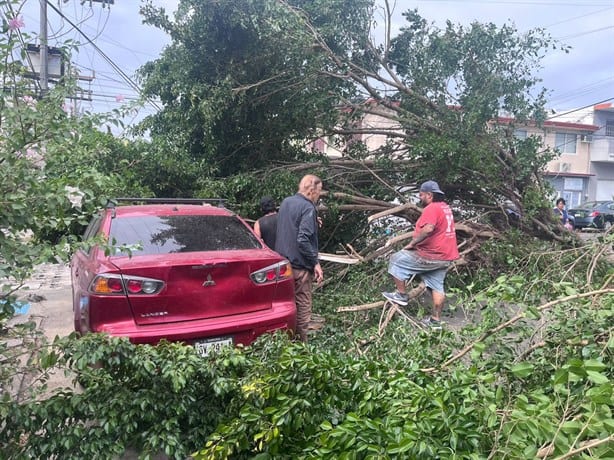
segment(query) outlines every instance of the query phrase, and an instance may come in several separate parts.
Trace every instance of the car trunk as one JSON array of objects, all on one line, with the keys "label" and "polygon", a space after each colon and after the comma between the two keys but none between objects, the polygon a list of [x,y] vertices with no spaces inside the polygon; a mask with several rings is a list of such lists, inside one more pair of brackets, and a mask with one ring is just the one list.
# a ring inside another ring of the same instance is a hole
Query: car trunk
[{"label": "car trunk", "polygon": [[205,319],[247,313],[271,308],[276,288],[275,282],[257,286],[250,277],[250,273],[280,261],[278,256],[267,250],[251,250],[224,251],[223,255],[216,252],[203,253],[150,255],[145,256],[112,258],[114,263],[123,276],[134,276],[150,278],[164,281],[165,285],[161,292],[154,295],[130,294],[128,298],[136,323],[140,325],[156,324]]}]

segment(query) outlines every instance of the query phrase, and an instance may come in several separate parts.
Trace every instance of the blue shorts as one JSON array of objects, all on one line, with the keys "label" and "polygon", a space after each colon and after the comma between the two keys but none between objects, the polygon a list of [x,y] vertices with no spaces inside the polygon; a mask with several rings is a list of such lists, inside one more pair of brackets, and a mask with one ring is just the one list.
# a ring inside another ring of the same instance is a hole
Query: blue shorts
[{"label": "blue shorts", "polygon": [[417,255],[416,251],[402,250],[393,254],[390,259],[388,270],[389,274],[398,279],[405,281],[409,279],[412,275],[419,275],[427,287],[437,292],[444,294],[444,282],[447,271],[452,262],[450,261],[433,260],[425,259]]}]

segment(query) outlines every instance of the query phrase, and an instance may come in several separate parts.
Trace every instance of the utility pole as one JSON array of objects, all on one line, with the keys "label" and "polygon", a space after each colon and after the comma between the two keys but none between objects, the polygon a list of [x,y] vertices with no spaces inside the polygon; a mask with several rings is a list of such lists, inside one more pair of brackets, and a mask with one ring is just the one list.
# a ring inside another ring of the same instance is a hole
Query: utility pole
[{"label": "utility pole", "polygon": [[40,77],[41,96],[44,97],[48,90],[48,49],[47,26],[47,0],[39,0],[40,4]]},{"label": "utility pole", "polygon": [[[47,6],[47,0],[39,0],[40,6],[40,47],[39,54],[40,64],[39,77],[41,97],[44,97],[48,91],[49,87],[49,74],[48,63],[49,59],[48,36],[47,29],[48,25]],[[109,6],[114,4],[114,0],[90,0],[90,4],[94,2],[102,3],[102,7]],[[84,77],[78,76],[78,80],[86,80],[91,81],[94,77]],[[82,97],[80,99],[89,100]]]}]

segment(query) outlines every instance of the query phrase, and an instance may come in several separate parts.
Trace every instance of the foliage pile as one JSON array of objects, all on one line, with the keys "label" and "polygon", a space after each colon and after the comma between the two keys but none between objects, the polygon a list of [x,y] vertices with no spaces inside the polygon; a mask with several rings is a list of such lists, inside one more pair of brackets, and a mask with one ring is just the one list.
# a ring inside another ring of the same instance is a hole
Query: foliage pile
[{"label": "foliage pile", "polygon": [[260,338],[254,346],[243,349],[230,349],[203,361],[191,347],[168,343],[151,346],[135,346],[122,339],[91,335],[78,340],[59,339],[38,358],[48,370],[59,368],[78,373],[82,389],[65,388],[46,397],[18,403],[5,398],[0,408],[3,421],[0,441],[8,457],[112,458],[133,447],[144,459],[159,452],[180,460],[195,452],[195,458],[570,458],[576,454],[585,458],[607,458],[613,454],[614,296],[612,267],[600,255],[609,241],[584,250],[534,252],[513,262],[519,269],[493,281],[483,272],[461,300],[471,324],[459,330],[417,331],[404,321],[391,322],[382,337],[377,337],[377,317],[362,311],[355,320],[331,313],[350,296],[373,296],[376,283],[365,283],[369,270],[348,275],[339,285],[324,288],[316,300],[328,318],[326,329],[308,345],[290,342],[284,334]]}]

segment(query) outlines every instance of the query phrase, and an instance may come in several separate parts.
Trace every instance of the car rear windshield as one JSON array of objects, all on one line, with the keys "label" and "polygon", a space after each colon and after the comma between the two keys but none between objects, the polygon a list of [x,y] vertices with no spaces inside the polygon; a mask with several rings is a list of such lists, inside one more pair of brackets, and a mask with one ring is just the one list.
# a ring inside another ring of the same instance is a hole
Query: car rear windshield
[{"label": "car rear windshield", "polygon": [[137,249],[131,248],[132,255],[162,254],[169,253],[250,249],[262,247],[258,240],[240,220],[233,216],[185,215],[175,216],[148,216],[116,218],[111,222],[110,241],[116,247],[126,245],[136,245]]}]

